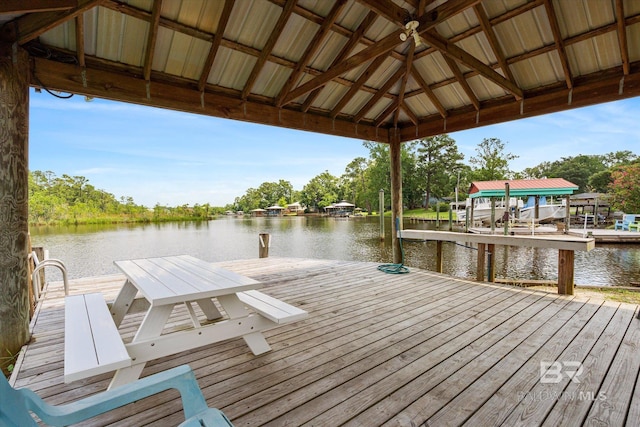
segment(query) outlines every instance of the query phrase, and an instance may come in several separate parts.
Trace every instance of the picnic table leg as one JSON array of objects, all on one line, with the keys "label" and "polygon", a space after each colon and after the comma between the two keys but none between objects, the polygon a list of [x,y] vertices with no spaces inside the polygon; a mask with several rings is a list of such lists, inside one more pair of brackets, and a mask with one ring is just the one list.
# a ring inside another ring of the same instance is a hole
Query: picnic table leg
[{"label": "picnic table leg", "polygon": [[[153,355],[154,344],[152,339],[160,336],[173,309],[173,304],[150,307],[131,343],[136,343],[140,341],[150,341],[146,350],[149,354]],[[109,389],[135,381],[139,378],[147,362],[133,364],[129,367],[117,370],[108,388]],[[145,359],[153,359],[153,357],[145,357]]]},{"label": "picnic table leg", "polygon": [[138,291],[136,287],[128,280],[127,280],[116,297],[111,307],[111,313],[116,327],[119,327],[124,317],[131,307],[131,306]]},{"label": "picnic table leg", "polygon": [[[231,294],[229,295],[219,296],[218,300],[228,315],[231,322],[235,318],[244,317],[247,315],[248,311],[239,299],[236,294]],[[271,348],[261,332],[258,331],[253,333],[241,336],[254,354],[257,355],[270,351]]]},{"label": "picnic table leg", "polygon": [[223,317],[215,305],[212,299],[208,298],[206,299],[202,299],[196,301],[204,313],[208,320],[214,320]]}]

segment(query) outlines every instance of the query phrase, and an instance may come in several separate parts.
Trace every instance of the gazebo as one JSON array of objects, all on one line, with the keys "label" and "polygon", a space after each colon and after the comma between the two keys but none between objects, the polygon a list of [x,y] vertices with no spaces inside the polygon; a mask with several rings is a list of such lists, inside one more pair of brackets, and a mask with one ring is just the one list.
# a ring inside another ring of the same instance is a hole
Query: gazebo
[{"label": "gazebo", "polygon": [[[7,0],[0,3],[0,120],[3,124],[0,134],[0,227],[2,234],[0,255],[0,348],[14,354],[29,338],[28,203],[28,136],[30,87],[49,92],[58,91],[232,119],[386,143],[390,146],[393,229],[402,213],[401,143],[419,138],[640,95],[640,3],[620,0],[610,2],[533,0],[470,0],[381,2],[374,0],[297,1],[293,0],[218,1],[50,0]],[[400,246],[393,240],[394,262],[400,262]]]}]

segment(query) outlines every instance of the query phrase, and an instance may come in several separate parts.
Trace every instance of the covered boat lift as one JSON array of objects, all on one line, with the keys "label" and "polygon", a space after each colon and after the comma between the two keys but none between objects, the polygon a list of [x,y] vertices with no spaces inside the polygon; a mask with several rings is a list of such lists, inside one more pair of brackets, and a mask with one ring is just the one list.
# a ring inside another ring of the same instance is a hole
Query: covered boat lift
[{"label": "covered boat lift", "polygon": [[[547,179],[503,180],[472,182],[469,192],[469,198],[472,200],[482,198],[490,198],[492,205],[492,213],[495,213],[495,199],[504,199],[506,206],[506,213],[510,211],[509,200],[513,197],[527,197],[531,196],[535,197],[535,210],[534,219],[539,219],[539,198],[545,196],[564,197],[566,209],[565,212],[565,234],[569,228],[570,208],[570,196],[580,187],[562,178],[549,178]],[[474,204],[471,202],[469,219],[466,223],[473,223],[473,214]],[[496,219],[492,214],[491,223],[492,229]],[[507,234],[507,229],[505,224],[505,234]]]}]

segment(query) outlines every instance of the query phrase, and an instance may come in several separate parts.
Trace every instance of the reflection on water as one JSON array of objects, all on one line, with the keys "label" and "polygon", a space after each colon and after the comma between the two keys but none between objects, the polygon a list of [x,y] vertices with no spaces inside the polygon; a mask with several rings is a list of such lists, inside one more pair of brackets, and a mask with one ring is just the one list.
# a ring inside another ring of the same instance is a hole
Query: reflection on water
[{"label": "reflection on water", "polygon": [[[117,273],[113,260],[181,254],[189,254],[211,262],[258,257],[259,233],[269,233],[271,237],[270,256],[351,260],[385,263],[392,262],[390,220],[385,225],[386,241],[380,242],[379,218],[358,218],[352,219],[317,217],[245,218],[226,217],[206,222],[186,222],[161,224],[55,227],[31,228],[32,244],[48,249],[52,258],[62,259],[66,263],[71,278]],[[589,253],[575,252],[575,282],[579,284],[604,285],[627,285],[631,282],[640,282],[640,245],[601,245]],[[496,246],[495,260],[496,277],[555,280],[557,276],[557,250]],[[476,250],[459,244],[444,242],[444,273],[465,278],[475,278]],[[405,265],[435,270],[435,242],[404,241]],[[405,223],[404,228],[433,228],[433,225],[422,223]],[[448,228],[444,221],[440,227]]]}]

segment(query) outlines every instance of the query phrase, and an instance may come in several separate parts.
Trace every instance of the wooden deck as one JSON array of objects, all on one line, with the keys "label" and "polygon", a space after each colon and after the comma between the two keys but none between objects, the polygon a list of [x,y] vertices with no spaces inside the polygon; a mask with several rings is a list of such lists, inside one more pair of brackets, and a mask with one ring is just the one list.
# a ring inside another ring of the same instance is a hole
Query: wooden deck
[{"label": "wooden deck", "polygon": [[[640,320],[636,319],[638,306],[548,293],[504,285],[476,283],[414,268],[406,275],[384,274],[372,263],[295,259],[265,258],[216,264],[267,283],[262,291],[309,311],[309,319],[266,332],[273,351],[255,357],[240,338],[148,363],[142,376],[186,363],[193,368],[209,405],[222,409],[237,426],[269,425],[360,426],[466,425],[473,426],[508,425],[580,425],[637,426],[640,419]],[[17,387],[30,387],[52,404],[61,404],[106,389],[111,375],[103,375],[67,385],[63,384],[63,302],[58,291],[50,291],[34,322],[34,341],[22,352],[14,377]],[[177,393],[170,391],[98,417],[86,425],[177,425],[183,418]],[[120,276],[71,282],[72,294],[98,289],[112,299],[122,280]],[[541,382],[540,362],[566,364]],[[137,315],[129,315],[121,327],[123,337],[129,340]],[[185,314],[175,311],[175,328],[188,319]],[[575,382],[566,374],[576,369],[576,362],[583,364]]]}]

